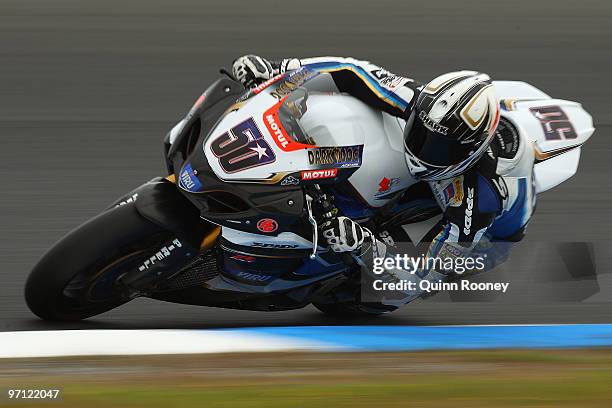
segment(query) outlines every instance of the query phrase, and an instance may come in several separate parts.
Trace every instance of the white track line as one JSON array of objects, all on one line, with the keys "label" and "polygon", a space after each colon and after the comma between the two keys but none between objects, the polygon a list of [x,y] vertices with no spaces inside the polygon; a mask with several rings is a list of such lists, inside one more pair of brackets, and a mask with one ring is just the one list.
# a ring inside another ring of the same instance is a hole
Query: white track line
[{"label": "white track line", "polygon": [[250,352],[307,350],[311,351],[340,349],[338,346],[312,341],[273,335],[215,330],[75,330],[71,331],[38,331],[4,332],[0,333],[0,358],[40,357],[94,355],[135,355]]}]

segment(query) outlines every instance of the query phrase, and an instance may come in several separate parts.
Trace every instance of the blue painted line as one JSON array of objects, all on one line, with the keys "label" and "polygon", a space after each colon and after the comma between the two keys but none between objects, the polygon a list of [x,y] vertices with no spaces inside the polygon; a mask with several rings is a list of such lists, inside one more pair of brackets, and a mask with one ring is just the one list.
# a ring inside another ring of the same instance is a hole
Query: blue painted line
[{"label": "blue painted line", "polygon": [[567,348],[612,346],[612,324],[576,324],[574,325],[529,325],[485,326],[325,326],[279,327],[244,329],[230,329],[234,331],[271,335],[324,343],[350,351],[400,351],[454,349],[528,348]]}]

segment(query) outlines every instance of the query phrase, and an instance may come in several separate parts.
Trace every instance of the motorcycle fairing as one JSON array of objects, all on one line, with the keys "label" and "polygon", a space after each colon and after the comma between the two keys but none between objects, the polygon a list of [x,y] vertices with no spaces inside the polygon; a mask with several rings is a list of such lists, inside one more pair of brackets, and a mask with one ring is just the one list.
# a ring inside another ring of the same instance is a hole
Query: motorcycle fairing
[{"label": "motorcycle fairing", "polygon": [[[293,109],[294,93],[309,80],[317,76],[318,72],[304,68],[288,74],[263,88],[250,91],[247,98],[232,106],[221,118],[203,145],[203,151],[215,175],[226,182],[242,182],[291,185],[297,185],[311,180],[302,178],[302,171],[320,170],[333,168],[337,169],[333,177],[325,177],[323,182],[338,182],[346,179],[361,165],[363,148],[362,144],[352,145],[340,145],[318,146],[296,138],[302,137],[308,139],[307,135],[299,135],[298,112]],[[322,155],[328,159],[321,161]],[[350,153],[355,156],[347,157]]]},{"label": "motorcycle fairing", "polygon": [[215,224],[236,228],[253,233],[261,233],[256,224],[263,219],[273,220],[278,228],[265,234],[272,235],[289,230],[302,231],[306,237],[311,233],[309,224],[303,218],[304,196],[300,186],[292,185],[283,186],[249,183],[227,183],[216,176],[207,159],[201,152],[211,129],[215,128],[220,116],[235,103],[237,96],[244,92],[244,88],[233,81],[222,78],[208,88],[184,120],[167,135],[165,142],[169,170],[180,169],[177,173],[177,185],[184,194],[199,211],[201,217]]},{"label": "motorcycle fairing", "polygon": [[500,158],[500,173],[507,177],[523,177],[533,169],[536,194],[554,187],[573,176],[577,171],[582,145],[590,138],[594,131],[592,116],[583,109],[582,105],[575,102],[553,98],[531,85],[521,81],[493,81],[500,101],[502,119],[508,121],[520,140],[520,145],[514,160]]}]

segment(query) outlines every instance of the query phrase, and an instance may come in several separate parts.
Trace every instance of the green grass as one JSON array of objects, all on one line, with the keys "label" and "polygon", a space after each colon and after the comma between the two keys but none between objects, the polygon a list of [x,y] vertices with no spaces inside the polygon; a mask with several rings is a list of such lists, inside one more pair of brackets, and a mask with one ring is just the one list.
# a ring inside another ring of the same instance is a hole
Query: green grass
[{"label": "green grass", "polygon": [[[32,374],[26,379],[14,375],[20,368],[20,362],[13,360],[8,371],[13,375],[6,377],[7,370],[0,368],[0,386],[53,384],[63,387],[63,401],[47,404],[36,402],[31,406],[94,407],[247,407],[287,408],[294,407],[330,408],[346,407],[612,407],[612,351],[605,349],[590,350],[546,350],[441,352],[419,353],[303,353],[236,355],[153,357],[108,357],[77,359],[47,359],[29,360],[25,366]],[[81,376],[71,373],[71,367],[88,370],[92,374]],[[24,402],[5,406],[24,407]]]},{"label": "green grass", "polygon": [[96,406],[149,407],[239,407],[251,408],[260,407],[276,408],[297,407],[327,408],[332,407],[408,407],[412,406],[453,407],[461,406],[480,407],[523,407],[528,406],[551,407],[610,407],[612,403],[612,393],[609,389],[612,382],[612,376],[609,372],[602,376],[598,373],[592,372],[569,377],[546,379],[493,379],[475,376],[468,378],[438,378],[441,382],[437,383],[435,378],[411,382],[395,380],[351,381],[347,383],[315,384],[282,384],[262,386],[252,385],[213,387],[202,386],[142,387],[135,386],[105,387],[98,386],[66,388],[66,402],[73,402],[73,406]]}]

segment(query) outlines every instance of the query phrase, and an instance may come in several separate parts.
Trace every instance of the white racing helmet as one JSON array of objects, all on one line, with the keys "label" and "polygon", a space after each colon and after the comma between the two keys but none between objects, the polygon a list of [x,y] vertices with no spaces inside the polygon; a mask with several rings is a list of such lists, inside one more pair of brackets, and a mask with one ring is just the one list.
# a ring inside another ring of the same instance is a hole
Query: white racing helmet
[{"label": "white racing helmet", "polygon": [[487,150],[497,127],[499,120],[499,105],[493,86],[488,75],[472,71],[460,71],[441,75],[424,86],[404,130],[404,140],[408,165],[413,176],[421,180],[436,181],[454,177],[467,171]]}]

